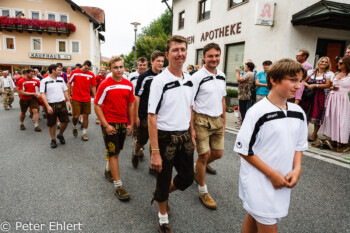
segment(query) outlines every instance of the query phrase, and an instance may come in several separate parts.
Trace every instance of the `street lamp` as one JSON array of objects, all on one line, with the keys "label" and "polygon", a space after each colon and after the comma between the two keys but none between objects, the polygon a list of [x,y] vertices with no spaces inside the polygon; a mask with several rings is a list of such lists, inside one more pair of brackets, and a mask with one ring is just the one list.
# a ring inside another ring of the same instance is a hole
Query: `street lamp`
[{"label": "street lamp", "polygon": [[140,23],[136,22],[132,22],[131,25],[134,25],[135,37],[135,42],[133,50],[134,50],[134,69],[136,66],[136,41],[137,27],[138,25],[142,25]]}]

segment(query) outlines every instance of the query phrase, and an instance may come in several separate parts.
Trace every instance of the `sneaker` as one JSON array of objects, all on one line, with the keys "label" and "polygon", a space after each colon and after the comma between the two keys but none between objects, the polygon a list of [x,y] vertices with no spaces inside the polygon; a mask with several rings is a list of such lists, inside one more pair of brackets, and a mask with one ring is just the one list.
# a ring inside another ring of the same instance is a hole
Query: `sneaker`
[{"label": "sneaker", "polygon": [[208,164],[207,163],[206,170],[207,173],[215,175],[217,172],[217,171]]},{"label": "sneaker", "polygon": [[20,130],[25,130],[26,129],[24,125],[22,123],[20,126]]},{"label": "sneaker", "polygon": [[107,171],[106,168],[104,173],[106,178],[109,182],[113,183],[113,176],[111,172],[112,171]]},{"label": "sneaker", "polygon": [[154,175],[152,176],[156,177],[156,173],[157,173],[155,169],[152,169],[150,166],[149,168],[149,174]]},{"label": "sneaker", "polygon": [[57,145],[56,140],[52,140],[51,143],[51,148],[53,148],[53,149],[57,147]]},{"label": "sneaker", "polygon": [[73,129],[73,136],[76,137],[78,136],[78,133],[77,129]]},{"label": "sneaker", "polygon": [[215,201],[213,200],[209,194],[210,193],[206,193],[202,195],[199,195],[199,198],[206,208],[207,207],[208,209],[215,210],[217,207]]},{"label": "sneaker", "polygon": [[119,200],[123,201],[127,201],[130,200],[130,195],[123,186],[118,186],[120,187],[115,188],[115,194]]},{"label": "sneaker", "polygon": [[37,125],[34,129],[34,131],[39,132],[41,132],[42,131],[40,127],[38,126]]},{"label": "sneaker", "polygon": [[132,166],[136,169],[138,167],[139,163],[139,159],[137,155],[132,155]]},{"label": "sneaker", "polygon": [[96,119],[96,124],[100,124],[100,120],[98,119]]},{"label": "sneaker", "polygon": [[83,134],[82,137],[83,142],[84,141],[88,141],[88,138],[86,134]]},{"label": "sneaker", "polygon": [[170,224],[164,224],[160,225],[159,221],[158,223],[158,227],[157,227],[159,232],[162,233],[173,233],[173,231],[171,227],[170,228]]},{"label": "sneaker", "polygon": [[60,144],[65,144],[65,140],[63,136],[64,135],[57,135],[58,140],[59,138]]}]

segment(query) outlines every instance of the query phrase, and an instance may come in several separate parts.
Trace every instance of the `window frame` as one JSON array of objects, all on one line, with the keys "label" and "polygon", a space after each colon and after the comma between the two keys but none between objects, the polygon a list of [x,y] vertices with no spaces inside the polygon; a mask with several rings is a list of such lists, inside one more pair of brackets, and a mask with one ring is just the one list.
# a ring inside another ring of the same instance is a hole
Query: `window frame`
[{"label": "window frame", "polygon": [[[203,47],[202,48],[198,48],[196,49],[196,53],[195,60],[196,58],[195,62],[195,65],[201,65],[201,62],[203,58]],[[202,58],[199,62],[199,56],[198,56],[200,51],[202,51]]]},{"label": "window frame", "polygon": [[61,22],[61,16],[63,15],[67,16],[67,23],[69,23],[69,14],[67,13],[58,13],[58,20],[56,20]]},{"label": "window frame", "polygon": [[[206,18],[204,18],[205,16],[205,11],[206,7],[205,6],[207,5],[208,1],[210,1],[210,5],[212,2],[211,0],[200,0],[198,3],[198,22],[200,22],[210,19],[211,13],[210,15],[211,9],[211,5],[210,7],[209,16]],[[202,19],[201,16],[201,4],[204,3],[204,12],[203,17]]]},{"label": "window frame", "polygon": [[53,21],[57,21],[57,12],[46,11],[45,14],[46,19],[49,20],[49,14],[55,15],[55,20]]},{"label": "window frame", "polygon": [[[16,49],[16,45],[15,36],[5,35],[3,35],[4,51],[14,51],[15,53]],[[7,43],[6,39],[8,38],[12,38],[13,39],[14,49],[8,49],[7,47]]]},{"label": "window frame", "polygon": [[11,8],[1,7],[0,10],[1,14],[0,12],[0,16],[4,16],[2,14],[2,10],[8,10],[9,12],[9,17],[13,16],[12,15],[12,13]]},{"label": "window frame", "polygon": [[228,10],[232,9],[247,3],[250,1],[248,0],[242,0],[242,2],[241,3],[237,3],[233,5],[231,5],[231,2],[234,0],[228,0]]},{"label": "window frame", "polygon": [[17,18],[16,15],[16,11],[21,11],[25,16],[25,10],[24,9],[14,8],[12,10],[13,17]]},{"label": "window frame", "polygon": [[41,11],[39,10],[29,10],[29,19],[33,19],[32,14],[32,13],[37,12],[39,13],[39,20],[41,20]]},{"label": "window frame", "polygon": [[[56,52],[59,54],[67,54],[68,52],[68,43],[66,39],[56,39]],[[63,41],[65,42],[65,52],[60,52],[59,49],[59,42],[60,42]]]},{"label": "window frame", "polygon": [[[42,41],[43,43],[42,37],[30,37],[31,47],[31,52],[42,52],[43,45]],[[40,50],[34,50],[34,39],[39,39],[40,41]]]},{"label": "window frame", "polygon": [[[81,40],[70,40],[70,53],[73,54],[81,54]],[[73,42],[78,42],[79,44],[79,52],[73,52]]]},{"label": "window frame", "polygon": [[183,29],[184,29],[185,22],[185,18],[184,16],[183,19],[183,23],[181,28],[181,18],[182,20],[181,16],[184,15],[185,16],[185,10],[184,10],[180,12],[179,15],[178,26],[178,30]]}]

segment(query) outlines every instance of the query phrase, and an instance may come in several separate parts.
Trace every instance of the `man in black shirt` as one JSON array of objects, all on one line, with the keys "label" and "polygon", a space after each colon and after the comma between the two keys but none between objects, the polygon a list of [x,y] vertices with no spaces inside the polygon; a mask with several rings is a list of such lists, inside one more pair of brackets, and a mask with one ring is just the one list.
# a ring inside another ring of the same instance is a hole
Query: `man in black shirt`
[{"label": "man in black shirt", "polygon": [[[148,127],[148,102],[150,90],[150,87],[154,77],[160,73],[163,67],[165,55],[161,52],[156,50],[152,53],[151,58],[151,67],[146,71],[139,75],[136,86],[135,91],[135,95],[136,99],[135,103],[135,125],[137,128],[136,132],[136,136],[137,140],[135,142],[132,158],[132,164],[134,168],[137,168],[139,163],[139,157],[138,155],[140,150],[147,142],[149,138]],[[150,173],[154,174],[153,170],[150,167]]]}]

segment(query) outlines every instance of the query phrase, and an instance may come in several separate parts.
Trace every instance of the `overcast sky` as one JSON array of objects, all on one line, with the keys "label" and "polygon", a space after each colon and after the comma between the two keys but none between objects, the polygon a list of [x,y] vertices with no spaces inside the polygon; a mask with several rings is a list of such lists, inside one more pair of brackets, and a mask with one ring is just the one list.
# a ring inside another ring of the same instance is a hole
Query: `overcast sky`
[{"label": "overcast sky", "polygon": [[[166,4],[161,2],[163,0],[72,0],[80,6],[93,6],[98,7],[104,10],[106,19],[105,21],[106,27],[106,31],[101,33],[105,36],[105,42],[101,47],[101,52],[102,56],[110,57],[113,55],[117,55],[129,53],[131,51],[134,44],[134,26],[129,23],[137,21],[142,24],[138,28],[138,33],[142,31],[140,29],[159,17],[167,8]],[[169,0],[168,3],[171,8],[172,0]]]}]

